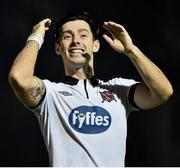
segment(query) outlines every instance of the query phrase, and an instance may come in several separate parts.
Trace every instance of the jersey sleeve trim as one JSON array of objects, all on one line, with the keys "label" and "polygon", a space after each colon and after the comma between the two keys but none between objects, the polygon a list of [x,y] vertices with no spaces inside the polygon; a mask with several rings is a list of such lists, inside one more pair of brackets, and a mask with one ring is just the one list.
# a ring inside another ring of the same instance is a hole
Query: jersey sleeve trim
[{"label": "jersey sleeve trim", "polygon": [[140,83],[135,83],[137,84],[132,85],[130,88],[128,96],[128,100],[129,102],[133,107],[137,109],[142,110],[139,106],[135,103],[134,98],[135,91],[137,87],[139,84]]}]

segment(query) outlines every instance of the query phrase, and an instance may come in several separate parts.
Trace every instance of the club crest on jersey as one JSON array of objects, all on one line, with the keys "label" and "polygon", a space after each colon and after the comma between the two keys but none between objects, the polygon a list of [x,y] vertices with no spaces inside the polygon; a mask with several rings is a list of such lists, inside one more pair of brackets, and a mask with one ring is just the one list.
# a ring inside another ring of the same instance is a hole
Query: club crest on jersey
[{"label": "club crest on jersey", "polygon": [[101,133],[105,131],[110,127],[111,123],[111,117],[108,111],[101,107],[97,106],[81,106],[72,110],[68,118],[68,121],[71,127],[75,130],[80,133],[89,134],[96,134]]},{"label": "club crest on jersey", "polygon": [[103,103],[105,101],[112,102],[110,101],[115,100],[116,102],[116,100],[112,92],[110,91],[104,91],[102,92],[98,92],[101,94],[102,102]]}]

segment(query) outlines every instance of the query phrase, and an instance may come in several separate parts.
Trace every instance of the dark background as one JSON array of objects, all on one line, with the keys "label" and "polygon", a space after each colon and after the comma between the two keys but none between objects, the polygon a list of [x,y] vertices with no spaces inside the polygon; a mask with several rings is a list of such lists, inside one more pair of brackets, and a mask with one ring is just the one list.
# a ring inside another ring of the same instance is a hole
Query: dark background
[{"label": "dark background", "polygon": [[[0,113],[0,166],[48,166],[48,155],[42,137],[37,120],[32,112],[28,111],[16,98],[8,82],[8,75],[11,66],[17,54],[25,44],[26,39],[30,34],[33,26],[42,19],[49,17],[52,19],[52,27],[46,35],[44,44],[40,51],[36,67],[36,75],[43,79],[47,78],[53,81],[60,81],[64,72],[62,62],[55,54],[52,33],[54,23],[60,17],[73,10],[83,9],[89,11],[102,26],[103,21],[111,20],[123,24],[131,36],[134,42],[149,58],[161,68],[173,85],[174,93],[172,97],[164,104],[152,110],[144,111],[132,112],[128,119],[128,130],[127,145],[126,166],[180,166],[180,118],[179,109],[180,99],[179,74],[180,70],[179,66],[180,58],[180,6],[177,0],[149,1],[117,0],[103,1],[93,0],[89,1],[75,0],[18,0],[14,1],[6,0],[2,0],[0,8],[0,95],[1,110]],[[101,42],[101,48],[98,55],[95,58],[95,69],[97,77],[106,80],[118,76],[126,78],[133,78],[136,80],[141,80],[140,76],[128,58],[124,55],[118,54],[114,51],[100,38]]]}]

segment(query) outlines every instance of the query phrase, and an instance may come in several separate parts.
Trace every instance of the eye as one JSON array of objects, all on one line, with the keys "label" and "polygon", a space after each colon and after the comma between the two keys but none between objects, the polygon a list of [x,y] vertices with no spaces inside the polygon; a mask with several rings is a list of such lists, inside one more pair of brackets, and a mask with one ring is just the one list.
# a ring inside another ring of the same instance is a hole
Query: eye
[{"label": "eye", "polygon": [[89,36],[86,34],[81,34],[80,37],[83,38],[87,38]]},{"label": "eye", "polygon": [[63,37],[63,39],[67,40],[72,38],[72,35],[68,34],[64,34]]},{"label": "eye", "polygon": [[70,35],[66,35],[65,37],[64,35],[64,39],[70,39],[72,37]]}]

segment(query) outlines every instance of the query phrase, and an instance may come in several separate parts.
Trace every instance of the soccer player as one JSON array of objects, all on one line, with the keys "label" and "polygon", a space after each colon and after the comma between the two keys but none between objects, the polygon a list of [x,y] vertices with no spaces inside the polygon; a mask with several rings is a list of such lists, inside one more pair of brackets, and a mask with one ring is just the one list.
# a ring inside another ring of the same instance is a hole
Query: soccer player
[{"label": "soccer player", "polygon": [[132,40],[125,28],[120,24],[110,21],[106,21],[103,26],[110,35],[104,34],[103,38],[111,47],[119,53],[122,53],[131,60],[142,78],[142,82],[131,79],[125,79],[120,77],[120,75],[116,78],[111,79],[106,82],[99,79],[95,76],[93,65],[94,57],[94,53],[98,52],[100,45],[98,38],[98,28],[86,11],[67,16],[63,18],[56,24],[55,37],[56,40],[55,45],[56,54],[63,59],[65,74],[64,80],[57,83],[44,79],[42,80],[34,75],[35,66],[39,51],[44,40],[45,34],[49,29],[51,24],[51,19],[48,18],[41,21],[33,27],[32,33],[27,40],[25,47],[19,53],[16,58],[9,74],[9,81],[16,95],[24,105],[34,113],[38,119],[47,148],[49,155],[50,166],[81,166],[85,167],[90,166],[108,166],[112,167],[116,166],[120,167],[124,165],[126,146],[127,124],[127,116],[131,110],[150,109],[156,107],[166,101],[172,95],[173,91],[171,84],[161,70],[141,52]]}]

